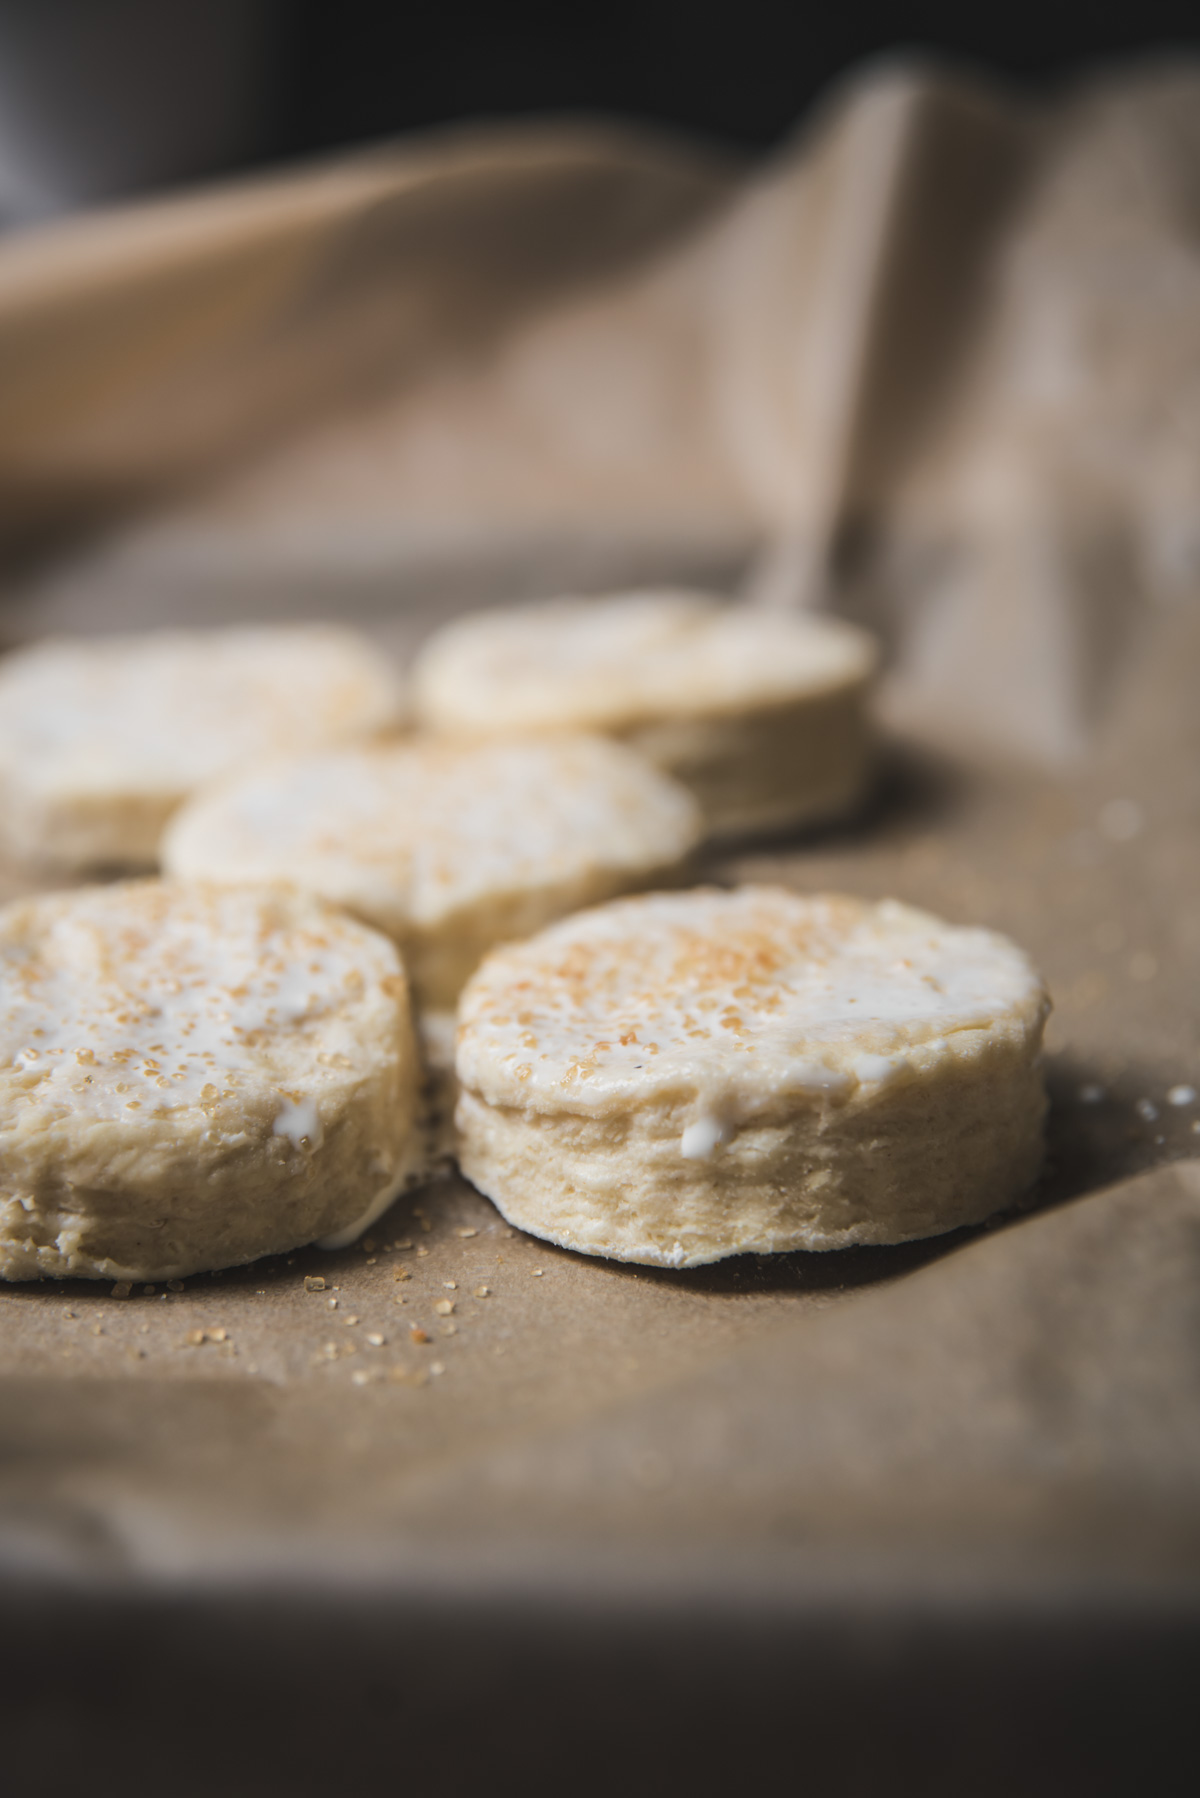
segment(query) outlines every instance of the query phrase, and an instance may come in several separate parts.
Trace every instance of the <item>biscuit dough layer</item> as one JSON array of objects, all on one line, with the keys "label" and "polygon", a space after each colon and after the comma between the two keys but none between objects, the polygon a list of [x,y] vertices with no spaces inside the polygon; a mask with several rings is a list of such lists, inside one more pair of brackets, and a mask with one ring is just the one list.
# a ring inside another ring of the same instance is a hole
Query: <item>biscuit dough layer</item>
[{"label": "biscuit dough layer", "polygon": [[1045,1104],[1038,1054],[1049,1000],[1034,967],[1011,942],[987,930],[956,928],[902,904],[748,887],[729,893],[708,890],[625,899],[566,920],[526,943],[494,952],[467,986],[460,1005],[456,1128],[461,1169],[514,1225],[572,1249],[649,1264],[688,1267],[733,1254],[899,1242],[975,1223],[1015,1201],[1031,1184],[1040,1165]]},{"label": "biscuit dough layer", "polygon": [[241,1263],[322,1238],[340,1246],[379,1215],[419,1168],[418,1074],[405,976],[389,940],[313,899],[274,891],[204,889],[146,880],[13,903],[0,912],[0,1276],[10,1280],[71,1276],[156,1280]]},{"label": "biscuit dough layer", "polygon": [[22,865],[65,870],[154,865],[163,827],[176,807],[200,785],[267,756],[366,740],[398,722],[402,707],[396,673],[384,657],[354,632],[331,626],[303,625],[160,633],[99,639],[52,639],[15,652],[0,661],[0,852]]},{"label": "biscuit dough layer", "polygon": [[459,619],[431,637],[413,667],[414,701],[420,720],[431,730],[470,737],[559,729],[595,730],[619,737],[690,787],[714,833],[745,832],[814,822],[846,812],[861,799],[869,774],[871,751],[866,705],[878,655],[869,635],[836,619],[727,606],[701,593],[654,591],[493,610]]},{"label": "biscuit dough layer", "polygon": [[702,835],[700,818],[688,793],[634,753],[604,739],[575,736],[471,746],[424,742],[282,762],[196,799],[175,819],[164,842],[164,864],[174,875],[225,882],[280,881],[319,893],[386,931],[400,946],[423,1008],[452,1007],[462,985],[487,950],[502,940],[524,937],[572,909],[669,876]]}]

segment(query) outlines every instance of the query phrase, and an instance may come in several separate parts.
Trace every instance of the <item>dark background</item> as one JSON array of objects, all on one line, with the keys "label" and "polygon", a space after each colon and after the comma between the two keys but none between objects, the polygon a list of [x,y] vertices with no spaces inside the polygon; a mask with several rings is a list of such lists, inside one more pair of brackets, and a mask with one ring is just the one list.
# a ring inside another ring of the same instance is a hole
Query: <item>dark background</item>
[{"label": "dark background", "polygon": [[1097,61],[1200,43],[1200,0],[1125,0],[1087,8],[1026,0],[882,5],[861,0],[391,0],[0,0],[0,227],[16,227],[85,206],[246,168],[262,168],[448,121],[565,112],[608,113],[676,128],[753,150],[778,142],[829,83],[861,60],[899,50],[940,55],[1027,85],[1050,85]]},{"label": "dark background", "polygon": [[896,48],[934,49],[1024,80],[1054,81],[1084,62],[1200,39],[1200,4],[1169,0],[1078,6],[982,0],[964,4],[865,5],[862,0],[581,0],[444,0],[439,4],[403,4],[390,0],[300,0],[282,9],[274,130],[278,151],[295,154],[460,116],[570,109],[613,111],[760,147],[780,138],[819,89],[860,59]]}]

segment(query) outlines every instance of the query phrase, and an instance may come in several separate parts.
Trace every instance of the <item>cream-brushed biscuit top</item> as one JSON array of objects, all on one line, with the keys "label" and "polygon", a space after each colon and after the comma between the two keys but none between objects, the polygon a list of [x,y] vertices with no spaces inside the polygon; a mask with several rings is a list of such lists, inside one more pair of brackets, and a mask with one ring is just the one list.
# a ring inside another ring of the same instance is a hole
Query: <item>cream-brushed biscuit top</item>
[{"label": "cream-brushed biscuit top", "polygon": [[432,728],[471,734],[571,727],[618,732],[652,719],[729,714],[797,699],[868,681],[877,663],[877,645],[867,633],[833,618],[729,606],[703,594],[653,590],[598,598],[561,600],[470,615],[446,626],[426,643],[413,667],[414,701],[421,719]]},{"label": "cream-brushed biscuit top", "polygon": [[706,1154],[735,1125],[790,1095],[836,1098],[899,1079],[939,1055],[958,1033],[1013,1030],[1035,1036],[1048,1005],[1042,982],[1026,956],[1006,938],[987,930],[955,927],[894,900],[872,903],[845,896],[806,896],[770,887],[746,887],[730,892],[703,890],[628,898],[567,918],[525,943],[498,949],[478,969],[461,998],[457,1070],[460,1083],[494,1105],[602,1115],[673,1097],[695,1100],[694,1130],[683,1153]]},{"label": "cream-brushed biscuit top", "polygon": [[395,948],[385,937],[308,897],[277,892],[187,887],[147,880],[81,890],[11,904],[0,913],[0,1153],[10,1132],[27,1132],[34,1116],[69,1118],[76,1131],[92,1120],[167,1121],[182,1108],[196,1107],[234,1128],[247,1101],[273,1110],[275,1132],[297,1140],[319,1133],[317,1101],[326,1087],[340,1091],[380,1055],[401,1053],[408,1038],[406,983]]},{"label": "cream-brushed biscuit top", "polygon": [[474,747],[426,741],[373,750],[331,753],[276,764],[199,797],[177,816],[163,845],[166,867],[188,878],[292,881],[344,904],[401,937],[411,927],[428,928],[500,897],[576,880],[590,869],[661,870],[693,848],[702,832],[697,809],[687,792],[631,751],[600,738],[573,735]]},{"label": "cream-brushed biscuit top", "polygon": [[399,721],[403,708],[397,675],[386,659],[358,634],[333,625],[292,625],[201,631],[172,631],[91,639],[47,639],[0,659],[0,772],[18,773],[23,789],[51,794],[160,794],[179,797],[251,758],[367,739]]}]

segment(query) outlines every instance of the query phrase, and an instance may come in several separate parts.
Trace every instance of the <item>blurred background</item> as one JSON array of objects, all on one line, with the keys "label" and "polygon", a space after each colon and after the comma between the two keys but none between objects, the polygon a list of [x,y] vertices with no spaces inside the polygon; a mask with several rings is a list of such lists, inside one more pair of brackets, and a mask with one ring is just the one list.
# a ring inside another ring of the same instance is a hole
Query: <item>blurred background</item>
[{"label": "blurred background", "polygon": [[607,0],[564,7],[530,1],[446,0],[436,5],[378,0],[52,0],[4,0],[0,8],[0,222],[10,225],[243,167],[268,165],[452,120],[563,112],[615,113],[755,149],[771,145],[787,132],[815,95],[854,63],[894,49],[930,49],[1026,83],[1051,84],[1088,62],[1180,45],[1198,34],[1195,7],[1184,0],[1125,0],[1096,9],[1022,3],[981,9],[930,3],[883,6],[852,0],[833,6],[778,0],[728,0],[698,8],[678,0]]}]

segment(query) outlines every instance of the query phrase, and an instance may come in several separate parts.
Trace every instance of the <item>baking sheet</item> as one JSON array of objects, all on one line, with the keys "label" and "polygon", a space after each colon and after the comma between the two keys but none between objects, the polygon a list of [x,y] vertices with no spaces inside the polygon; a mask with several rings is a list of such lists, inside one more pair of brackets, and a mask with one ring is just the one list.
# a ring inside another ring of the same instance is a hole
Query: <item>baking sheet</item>
[{"label": "baking sheet", "polygon": [[550,1545],[569,1560],[618,1545],[632,1555],[727,1550],[771,1564],[798,1542],[885,1551],[895,1577],[942,1558],[1029,1557],[1048,1578],[1057,1552],[1092,1579],[1194,1575],[1197,1472],[1197,1103],[1171,1104],[1167,1094],[1200,1082],[1194,994],[1200,989],[1200,934],[1172,897],[1200,875],[1189,812],[1195,744],[1123,769],[1122,797],[1146,818],[1135,839],[1111,841],[1111,782],[1020,779],[912,754],[892,757],[874,813],[834,839],[714,859],[712,878],[778,879],[802,888],[884,893],[1009,931],[1040,960],[1057,1000],[1046,1063],[1052,1099],[1047,1170],[1028,1214],[988,1229],[891,1249],[741,1259],[680,1275],[581,1258],[515,1232],[461,1179],[445,1179],[400,1202],[355,1250],[315,1250],[122,1298],[86,1281],[11,1288],[3,1296],[3,1548],[7,1564],[136,1579],[407,1580],[437,1556],[542,1578]]}]

